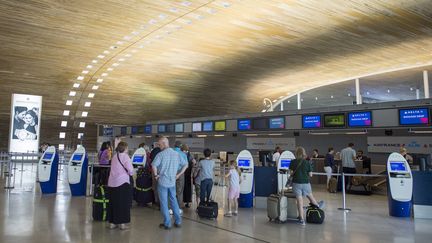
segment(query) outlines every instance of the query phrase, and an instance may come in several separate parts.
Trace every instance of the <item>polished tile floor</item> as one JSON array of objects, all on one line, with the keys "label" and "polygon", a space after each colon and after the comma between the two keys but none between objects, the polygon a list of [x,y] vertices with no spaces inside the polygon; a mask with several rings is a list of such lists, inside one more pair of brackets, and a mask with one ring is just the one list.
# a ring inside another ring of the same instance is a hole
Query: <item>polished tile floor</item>
[{"label": "polished tile floor", "polygon": [[[317,198],[326,200],[326,220],[324,224],[300,226],[292,222],[284,224],[268,223],[265,209],[241,209],[238,217],[226,218],[220,215],[216,221],[200,220],[195,214],[193,209],[185,209],[183,227],[167,231],[157,228],[161,218],[159,211],[133,206],[131,228],[125,231],[115,230],[109,230],[104,222],[93,222],[91,218],[91,197],[71,197],[63,175],[58,187],[58,193],[54,195],[41,195],[38,185],[34,183],[34,172],[30,167],[26,167],[22,177],[17,169],[15,181],[15,189],[8,191],[3,190],[4,183],[3,178],[0,183],[0,242],[134,242],[219,242],[354,242],[401,242],[431,242],[432,234],[432,220],[405,219],[389,217],[387,210],[387,199],[384,195],[365,196],[347,195],[347,206],[351,208],[352,212],[346,214],[336,209],[341,206],[341,194],[329,194],[319,187],[314,187]],[[225,188],[217,187],[217,200],[222,204],[224,198]],[[219,212],[223,216],[223,207]]]}]

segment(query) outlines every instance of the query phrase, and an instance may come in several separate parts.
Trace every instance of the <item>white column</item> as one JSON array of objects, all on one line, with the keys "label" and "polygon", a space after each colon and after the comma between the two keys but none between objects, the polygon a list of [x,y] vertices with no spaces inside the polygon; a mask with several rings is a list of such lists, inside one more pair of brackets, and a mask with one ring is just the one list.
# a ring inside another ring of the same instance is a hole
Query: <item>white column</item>
[{"label": "white column", "polygon": [[356,99],[356,104],[358,105],[362,104],[361,94],[360,89],[360,83],[358,77],[356,80],[355,78],[355,83]]},{"label": "white column", "polygon": [[419,100],[420,98],[420,89],[417,88],[416,91],[416,99]]},{"label": "white column", "polygon": [[284,109],[284,101],[282,100],[280,104],[281,110],[282,112]]},{"label": "white column", "polygon": [[297,109],[300,110],[301,110],[301,93],[298,93],[297,96]]},{"label": "white column", "polygon": [[426,99],[430,98],[429,89],[428,71],[426,70],[424,70],[423,73],[424,89],[425,97]]}]

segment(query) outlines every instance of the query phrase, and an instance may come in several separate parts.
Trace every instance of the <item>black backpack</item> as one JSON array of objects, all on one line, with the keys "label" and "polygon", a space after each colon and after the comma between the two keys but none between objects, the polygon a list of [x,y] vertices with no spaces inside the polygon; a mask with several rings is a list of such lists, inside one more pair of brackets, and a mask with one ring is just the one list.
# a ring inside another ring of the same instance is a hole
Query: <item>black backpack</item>
[{"label": "black backpack", "polygon": [[107,220],[107,216],[108,206],[109,201],[107,193],[107,187],[102,185],[98,185],[95,190],[93,200],[93,208],[92,215],[94,220],[99,221],[103,221]]},{"label": "black backpack", "polygon": [[318,224],[322,224],[325,218],[325,214],[323,210],[315,206],[310,206],[312,207],[309,207],[306,213],[306,221],[309,223]]}]

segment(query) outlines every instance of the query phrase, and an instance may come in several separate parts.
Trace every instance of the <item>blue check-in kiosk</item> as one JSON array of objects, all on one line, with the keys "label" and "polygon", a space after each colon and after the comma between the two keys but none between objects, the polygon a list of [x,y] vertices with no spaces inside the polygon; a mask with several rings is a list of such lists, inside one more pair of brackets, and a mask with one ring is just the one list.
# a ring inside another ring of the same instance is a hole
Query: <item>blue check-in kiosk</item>
[{"label": "blue check-in kiosk", "polygon": [[294,154],[290,151],[284,151],[280,156],[279,160],[277,162],[278,183],[278,192],[280,192],[286,189],[291,189],[287,187],[286,186],[287,182],[290,175],[289,174],[289,167],[291,163],[291,161],[295,159],[295,158]]},{"label": "blue check-in kiosk", "polygon": [[388,178],[388,192],[389,212],[390,216],[399,217],[410,217],[411,213],[412,204],[413,186],[413,179],[410,168],[408,163],[402,155],[398,153],[392,153],[388,158],[387,164]]},{"label": "blue check-in kiosk", "polygon": [[58,166],[59,157],[54,146],[49,146],[43,154],[39,161],[38,166],[38,176],[42,193],[45,194],[56,193],[57,191]]},{"label": "blue check-in kiosk", "polygon": [[135,166],[145,166],[146,164],[147,155],[145,149],[143,148],[138,148],[135,152],[132,157],[132,164]]},{"label": "blue check-in kiosk", "polygon": [[83,146],[79,146],[72,155],[69,161],[68,168],[68,179],[72,196],[85,196],[86,194],[87,180],[87,176],[88,160],[85,148]]},{"label": "blue check-in kiosk", "polygon": [[254,164],[253,159],[251,153],[247,150],[242,150],[239,154],[236,161],[238,166],[241,171],[240,195],[239,200],[239,207],[245,208],[249,208],[253,207],[253,188],[254,168]]}]

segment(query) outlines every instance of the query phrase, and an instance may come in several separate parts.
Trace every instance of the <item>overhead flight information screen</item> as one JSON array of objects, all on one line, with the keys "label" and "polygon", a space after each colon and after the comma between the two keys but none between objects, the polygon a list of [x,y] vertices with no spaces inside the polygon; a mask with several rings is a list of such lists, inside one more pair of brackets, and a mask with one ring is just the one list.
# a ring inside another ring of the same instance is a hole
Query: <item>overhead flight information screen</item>
[{"label": "overhead flight information screen", "polygon": [[285,121],[284,117],[278,117],[276,118],[270,118],[269,121],[269,128],[272,129],[284,129],[285,127]]},{"label": "overhead flight information screen", "polygon": [[251,125],[251,121],[250,119],[247,119],[243,120],[238,120],[238,130],[240,131],[244,131],[251,130],[252,126]]},{"label": "overhead flight information screen", "polygon": [[225,131],[226,129],[226,121],[216,121],[215,124],[215,131]]},{"label": "overhead flight information screen", "polygon": [[207,121],[209,122],[203,122],[203,131],[208,132],[214,131],[213,130],[213,122],[211,121]]},{"label": "overhead flight information screen", "polygon": [[196,122],[192,124],[192,131],[195,132],[201,132],[202,130],[202,123],[200,122]]},{"label": "overhead flight information screen", "polygon": [[372,125],[372,115],[370,111],[366,111],[364,112],[350,112],[348,115],[348,126],[353,127],[367,127]]},{"label": "overhead flight information screen", "polygon": [[429,122],[429,113],[427,108],[415,108],[413,109],[400,109],[399,112],[399,117],[400,125],[427,125]]},{"label": "overhead flight information screen", "polygon": [[303,121],[303,128],[320,128],[321,126],[321,116],[319,115],[304,115],[302,119]]},{"label": "overhead flight information screen", "polygon": [[345,125],[345,115],[343,114],[325,114],[324,117],[324,126],[327,127],[344,127]]}]

